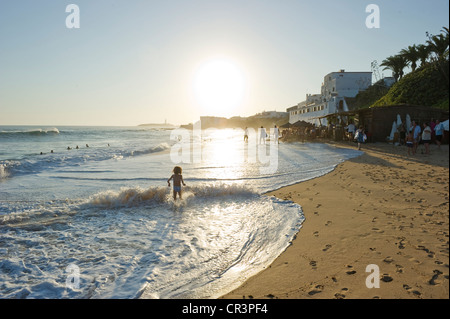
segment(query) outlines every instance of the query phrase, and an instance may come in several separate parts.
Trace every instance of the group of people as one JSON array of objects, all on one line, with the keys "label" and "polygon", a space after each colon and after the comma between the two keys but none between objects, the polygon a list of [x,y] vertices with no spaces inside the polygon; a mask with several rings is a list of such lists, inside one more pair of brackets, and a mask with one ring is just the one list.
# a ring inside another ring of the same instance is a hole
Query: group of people
[{"label": "group of people", "polygon": [[[68,145],[67,150],[72,150],[73,148],[69,146]],[[77,145],[75,148],[75,149],[79,149],[80,147]],[[40,152],[40,155],[44,155],[46,153]],[[87,147],[85,148],[89,148],[89,145],[88,144],[84,145]],[[50,153],[54,153],[53,149],[52,151],[51,149]],[[108,142],[107,146],[109,147],[110,145]]]},{"label": "group of people", "polygon": [[[259,144],[266,144],[266,141],[269,136],[266,130],[262,125],[259,130]],[[279,127],[278,129],[277,125],[274,125],[273,132],[273,142],[279,144],[280,134]],[[244,141],[247,142],[248,142],[249,134],[249,130],[247,126],[244,131]]]},{"label": "group of people", "polygon": [[444,125],[437,119],[435,123],[432,119],[430,122],[423,122],[422,127],[414,121],[412,121],[412,125],[410,131],[406,132],[403,127],[400,131],[400,137],[401,145],[403,142],[403,136],[405,136],[404,139],[406,145],[408,149],[408,155],[415,155],[420,144],[423,144],[425,149],[425,154],[430,154],[430,145],[434,139],[440,150],[441,142],[443,137],[444,131]]},{"label": "group of people", "polygon": [[[71,150],[72,148],[69,146],[68,145],[67,150]],[[86,144],[86,148],[89,148],[89,146],[90,145]],[[79,149],[79,148],[78,144],[75,149]],[[109,147],[109,144],[108,145]]]},{"label": "group of people", "polygon": [[306,140],[313,140],[319,137],[323,138],[327,138],[327,128],[318,126],[312,124],[307,126],[295,127],[288,129],[283,130],[282,135],[282,140],[287,141],[300,141],[304,142]]}]

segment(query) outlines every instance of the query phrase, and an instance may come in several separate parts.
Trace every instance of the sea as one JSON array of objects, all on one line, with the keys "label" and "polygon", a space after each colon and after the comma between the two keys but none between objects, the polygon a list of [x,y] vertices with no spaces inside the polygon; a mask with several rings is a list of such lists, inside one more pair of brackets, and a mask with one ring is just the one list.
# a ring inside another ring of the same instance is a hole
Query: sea
[{"label": "sea", "polygon": [[[251,130],[248,142],[244,142],[242,129],[172,129],[138,126],[132,127],[0,126],[0,298],[82,298],[108,299],[159,298],[216,298],[230,291],[267,266],[288,247],[305,220],[301,206],[291,201],[265,195],[270,191],[327,174],[341,162],[363,154],[357,150],[337,148],[323,143],[276,143],[272,140],[261,141],[257,132]],[[180,166],[185,183],[181,199],[175,199],[167,182],[175,166]]]}]

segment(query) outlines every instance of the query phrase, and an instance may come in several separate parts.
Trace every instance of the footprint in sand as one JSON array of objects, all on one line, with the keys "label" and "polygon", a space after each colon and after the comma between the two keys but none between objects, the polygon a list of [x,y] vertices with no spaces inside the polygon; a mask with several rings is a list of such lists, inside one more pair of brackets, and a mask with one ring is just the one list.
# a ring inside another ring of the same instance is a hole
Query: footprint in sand
[{"label": "footprint in sand", "polygon": [[428,252],[428,257],[433,258],[434,258],[435,254],[435,253],[424,246],[423,245],[420,245],[416,246],[417,251],[418,250],[422,250],[426,252],[427,254]]},{"label": "footprint in sand", "polygon": [[408,293],[411,293],[417,296],[420,296],[421,294],[422,293],[417,290],[413,290],[413,288],[406,284],[404,284],[403,287],[406,291],[407,290]]},{"label": "footprint in sand", "polygon": [[351,275],[355,274],[356,272],[357,271],[353,270],[353,266],[351,265],[347,265],[347,268],[351,269],[347,271],[346,274]]},{"label": "footprint in sand", "polygon": [[397,239],[400,239],[399,243],[394,243],[397,245],[398,249],[404,249],[405,247],[405,243],[407,242],[405,238],[403,237],[401,237]]},{"label": "footprint in sand", "polygon": [[340,292],[339,292],[334,295],[336,299],[344,299],[346,297],[345,293],[348,292],[348,288],[342,288]]},{"label": "footprint in sand", "polygon": [[315,270],[316,268],[317,270],[317,262],[313,260],[314,261],[310,261],[309,265],[313,267],[311,268]]},{"label": "footprint in sand", "polygon": [[308,294],[312,296],[313,295],[318,294],[316,293],[321,293],[323,291],[324,287],[323,285],[316,285],[315,287],[308,292]]},{"label": "footprint in sand", "polygon": [[325,252],[328,250],[333,246],[329,244],[327,244],[324,249],[321,250]]},{"label": "footprint in sand", "polygon": [[380,280],[387,283],[388,282],[394,281],[393,280],[393,278],[388,274],[383,274]]},{"label": "footprint in sand", "polygon": [[328,226],[332,224],[332,221],[327,221],[325,225],[326,226]]},{"label": "footprint in sand", "polygon": [[433,270],[433,274],[434,273],[432,277],[429,281],[428,283],[431,285],[437,285],[436,280],[438,279],[439,275],[444,274],[441,271],[437,270]]},{"label": "footprint in sand", "polygon": [[403,273],[403,269],[405,268],[401,265],[397,264],[395,265],[396,267],[396,272],[399,273]]},{"label": "footprint in sand", "polygon": [[319,233],[320,232],[316,231],[312,234],[316,237],[319,237]]}]

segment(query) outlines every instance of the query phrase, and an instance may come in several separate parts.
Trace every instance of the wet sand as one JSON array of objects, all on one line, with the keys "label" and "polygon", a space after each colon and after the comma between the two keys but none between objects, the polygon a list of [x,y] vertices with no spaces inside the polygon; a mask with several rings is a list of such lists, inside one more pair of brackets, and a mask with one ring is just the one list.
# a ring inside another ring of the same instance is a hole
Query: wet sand
[{"label": "wet sand", "polygon": [[[333,172],[321,177],[277,190],[269,194],[279,198],[294,201],[302,206],[306,220],[293,242],[271,265],[258,274],[246,280],[241,286],[221,298],[336,299],[369,299],[373,298],[430,299],[449,298],[449,146],[444,144],[439,151],[436,145],[431,145],[431,155],[420,154],[420,149],[415,156],[408,156],[406,148],[383,143],[363,145],[363,155],[340,164]],[[379,281],[373,269],[365,269],[369,264],[379,268]],[[379,283],[379,288],[368,288],[365,281],[369,278],[369,285]],[[342,143],[335,146],[354,148],[354,144]]]}]

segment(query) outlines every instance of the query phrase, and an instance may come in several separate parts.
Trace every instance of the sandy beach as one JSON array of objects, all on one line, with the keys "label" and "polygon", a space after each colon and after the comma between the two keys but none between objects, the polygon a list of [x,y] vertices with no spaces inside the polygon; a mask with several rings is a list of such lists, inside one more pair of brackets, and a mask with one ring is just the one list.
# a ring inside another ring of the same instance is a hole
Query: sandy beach
[{"label": "sandy beach", "polygon": [[[364,154],[338,165],[334,171],[324,176],[277,190],[269,194],[282,199],[291,200],[302,206],[306,220],[293,242],[271,265],[222,298],[336,299],[370,299],[374,298],[391,299],[440,299],[449,297],[449,146],[444,144],[439,151],[436,145],[431,146],[431,155],[420,154],[420,148],[416,156],[408,156],[406,148],[383,143],[363,145]],[[366,279],[377,274],[372,270],[366,272],[367,265],[378,265],[380,277],[379,288],[367,288]],[[340,143],[337,147],[354,147],[354,144]]]}]

